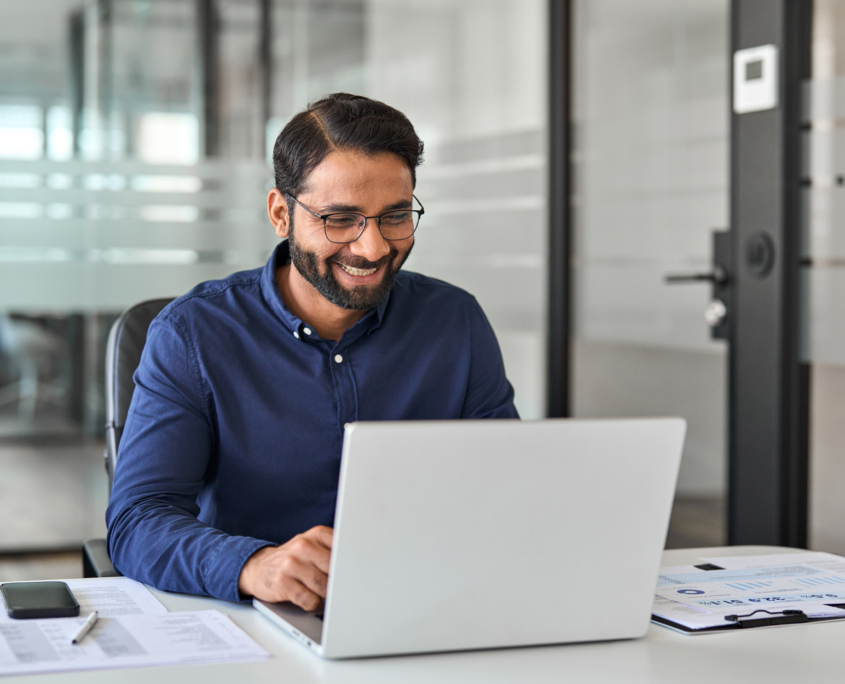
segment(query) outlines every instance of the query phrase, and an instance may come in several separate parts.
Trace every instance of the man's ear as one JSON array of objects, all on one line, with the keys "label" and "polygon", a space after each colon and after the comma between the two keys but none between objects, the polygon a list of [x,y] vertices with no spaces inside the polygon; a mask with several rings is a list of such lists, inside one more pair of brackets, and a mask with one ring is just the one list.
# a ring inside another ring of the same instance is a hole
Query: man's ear
[{"label": "man's ear", "polygon": [[267,201],[267,207],[268,215],[276,233],[280,238],[285,239],[289,236],[289,221],[288,205],[282,192],[276,188],[272,188],[268,194]]}]

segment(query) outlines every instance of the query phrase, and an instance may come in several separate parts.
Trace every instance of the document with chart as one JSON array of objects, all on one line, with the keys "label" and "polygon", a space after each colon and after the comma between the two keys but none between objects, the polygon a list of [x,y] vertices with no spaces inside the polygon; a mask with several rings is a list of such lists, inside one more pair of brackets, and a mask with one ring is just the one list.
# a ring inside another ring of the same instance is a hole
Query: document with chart
[{"label": "document with chart", "polygon": [[689,633],[830,619],[845,618],[845,558],[825,553],[806,552],[793,554],[708,558],[701,565],[664,568],[660,571],[652,613],[655,623]]}]

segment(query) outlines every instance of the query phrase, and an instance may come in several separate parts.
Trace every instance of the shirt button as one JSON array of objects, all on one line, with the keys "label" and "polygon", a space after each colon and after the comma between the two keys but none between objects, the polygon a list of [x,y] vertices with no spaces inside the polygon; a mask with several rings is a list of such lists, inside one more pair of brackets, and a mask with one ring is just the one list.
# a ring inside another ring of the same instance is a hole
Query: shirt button
[{"label": "shirt button", "polygon": [[344,424],[344,429],[350,427],[351,423],[347,422],[345,423]]},{"label": "shirt button", "polygon": [[307,327],[305,327],[304,326],[303,331],[306,335],[311,335],[312,333],[311,329]]},{"label": "shirt button", "polygon": [[342,363],[343,359],[342,355],[338,354],[334,357],[335,362],[339,364]]},{"label": "shirt button", "polygon": [[299,339],[300,337],[299,333],[296,331],[294,331],[293,334],[296,339]]}]

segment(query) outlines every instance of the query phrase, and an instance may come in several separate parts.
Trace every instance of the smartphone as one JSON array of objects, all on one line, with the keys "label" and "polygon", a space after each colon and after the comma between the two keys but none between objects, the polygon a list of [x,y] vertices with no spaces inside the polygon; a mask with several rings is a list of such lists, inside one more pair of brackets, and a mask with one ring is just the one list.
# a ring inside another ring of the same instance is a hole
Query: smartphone
[{"label": "smartphone", "polygon": [[75,617],[79,615],[80,606],[67,584],[60,581],[37,581],[33,582],[12,582],[0,584],[0,589],[9,617],[17,619],[64,617]]}]

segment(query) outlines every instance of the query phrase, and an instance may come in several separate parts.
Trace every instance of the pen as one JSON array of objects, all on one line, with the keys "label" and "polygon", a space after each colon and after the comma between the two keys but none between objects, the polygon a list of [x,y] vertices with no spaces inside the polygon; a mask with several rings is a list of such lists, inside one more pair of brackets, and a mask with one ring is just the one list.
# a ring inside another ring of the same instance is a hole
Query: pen
[{"label": "pen", "polygon": [[73,638],[71,644],[78,644],[93,627],[96,623],[98,619],[98,611],[93,611],[81,626]]}]

